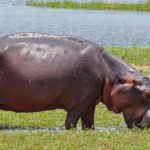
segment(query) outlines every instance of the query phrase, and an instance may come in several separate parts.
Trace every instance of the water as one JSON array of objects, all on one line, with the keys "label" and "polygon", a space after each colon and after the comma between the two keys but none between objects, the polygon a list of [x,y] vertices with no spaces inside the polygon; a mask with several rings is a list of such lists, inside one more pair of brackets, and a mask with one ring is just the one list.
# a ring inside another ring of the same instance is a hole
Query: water
[{"label": "water", "polygon": [[[21,132],[58,132],[56,133],[60,132],[63,132],[68,131],[64,128],[59,128],[55,127],[47,128],[23,128],[15,127],[13,128],[6,128],[0,129],[1,131],[10,132],[8,133]],[[112,131],[110,132],[115,132],[123,130],[125,127],[97,127],[92,131],[101,132],[108,132]],[[77,129],[74,129],[78,131],[83,131],[82,129],[78,127]]]},{"label": "water", "polygon": [[18,132],[31,132],[29,131],[36,132],[63,132],[67,130],[64,128],[50,127],[52,128],[30,128],[32,127],[27,128],[15,127],[12,128],[1,128],[0,131],[11,132],[9,133],[13,132],[11,133]]},{"label": "water", "polygon": [[[20,4],[20,0],[13,0],[13,5],[10,0],[4,1],[6,2],[0,5],[0,36],[23,32],[36,32],[54,34],[75,36],[85,38],[100,44],[104,46],[141,46],[145,47],[146,46],[150,46],[150,13],[142,12],[131,12],[109,11],[102,11],[80,10],[71,10],[57,9],[43,8],[27,7],[23,5],[14,5],[15,2]],[[8,5],[6,3],[10,2]]]},{"label": "water", "polygon": [[17,5],[22,4],[20,5],[25,4],[26,0],[0,0],[0,4],[4,5],[7,4],[13,5]]}]

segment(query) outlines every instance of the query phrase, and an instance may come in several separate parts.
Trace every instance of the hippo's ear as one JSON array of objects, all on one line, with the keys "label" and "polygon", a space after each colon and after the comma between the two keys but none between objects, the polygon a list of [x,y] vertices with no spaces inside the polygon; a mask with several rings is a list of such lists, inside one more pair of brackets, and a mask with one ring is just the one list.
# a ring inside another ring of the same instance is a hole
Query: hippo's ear
[{"label": "hippo's ear", "polygon": [[130,83],[127,83],[123,84],[117,84],[113,86],[110,94],[111,95],[112,107],[113,105],[112,109],[115,113],[119,113],[123,110],[121,109],[124,104],[125,102],[126,104],[125,98],[126,100],[125,95],[125,94],[131,90],[132,90],[132,89],[134,86],[135,85]]},{"label": "hippo's ear", "polygon": [[112,96],[116,94],[120,91],[123,91],[121,92],[125,91],[124,92],[127,91],[131,90],[134,86],[134,84],[132,83],[126,83],[124,84],[119,84],[114,86],[112,90],[111,95]]}]

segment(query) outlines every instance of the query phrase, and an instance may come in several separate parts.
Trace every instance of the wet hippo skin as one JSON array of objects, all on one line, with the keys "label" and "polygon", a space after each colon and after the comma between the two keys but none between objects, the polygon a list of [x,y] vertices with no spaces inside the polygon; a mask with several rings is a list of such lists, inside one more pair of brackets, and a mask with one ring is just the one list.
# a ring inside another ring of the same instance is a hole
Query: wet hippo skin
[{"label": "wet hippo skin", "polygon": [[94,128],[94,118],[95,106],[100,102],[104,103],[111,112],[118,113],[123,112],[124,118],[127,125],[130,128],[137,126],[141,128],[149,127],[150,123],[149,107],[150,105],[150,79],[142,74],[122,60],[106,51],[100,46],[94,43],[84,39],[65,36],[60,36],[32,33],[22,33],[3,37],[0,38],[0,109],[18,112],[33,112],[56,109],[63,109],[67,111],[67,114],[65,124],[66,129],[70,129],[72,127],[76,127],[79,118],[81,118],[83,128]]}]

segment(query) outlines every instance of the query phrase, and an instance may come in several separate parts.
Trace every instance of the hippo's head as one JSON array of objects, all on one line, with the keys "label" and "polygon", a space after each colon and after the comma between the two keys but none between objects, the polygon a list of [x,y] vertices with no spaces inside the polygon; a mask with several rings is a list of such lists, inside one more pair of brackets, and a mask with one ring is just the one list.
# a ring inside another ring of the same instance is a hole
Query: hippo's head
[{"label": "hippo's head", "polygon": [[118,113],[122,112],[126,123],[128,128],[132,128],[136,126],[140,128],[146,128],[150,127],[150,79],[147,77],[143,77],[140,81],[134,80],[123,80],[123,82],[117,82],[113,84],[110,83],[109,79],[107,79],[105,84],[104,91],[104,101],[103,101],[106,105],[108,109],[116,113]]}]

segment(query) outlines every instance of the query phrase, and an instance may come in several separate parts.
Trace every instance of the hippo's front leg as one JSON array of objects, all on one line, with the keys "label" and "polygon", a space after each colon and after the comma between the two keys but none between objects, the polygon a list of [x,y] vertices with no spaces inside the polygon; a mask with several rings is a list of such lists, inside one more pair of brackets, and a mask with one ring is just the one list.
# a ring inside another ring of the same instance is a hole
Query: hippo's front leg
[{"label": "hippo's front leg", "polygon": [[76,128],[77,124],[78,121],[81,115],[81,113],[77,111],[77,108],[73,108],[73,109],[67,112],[67,118],[66,116],[65,126],[68,131],[70,128]]},{"label": "hippo's front leg", "polygon": [[79,119],[88,108],[90,104],[91,101],[88,99],[83,100],[80,104],[79,104],[71,109],[67,112],[67,116],[66,118],[65,125],[66,129],[75,128],[76,128],[77,124],[77,123]]},{"label": "hippo's front leg", "polygon": [[94,119],[95,107],[97,106],[93,105],[90,105],[88,108],[83,114],[81,118],[82,124],[82,128],[84,129],[89,128],[90,129],[94,129]]}]

